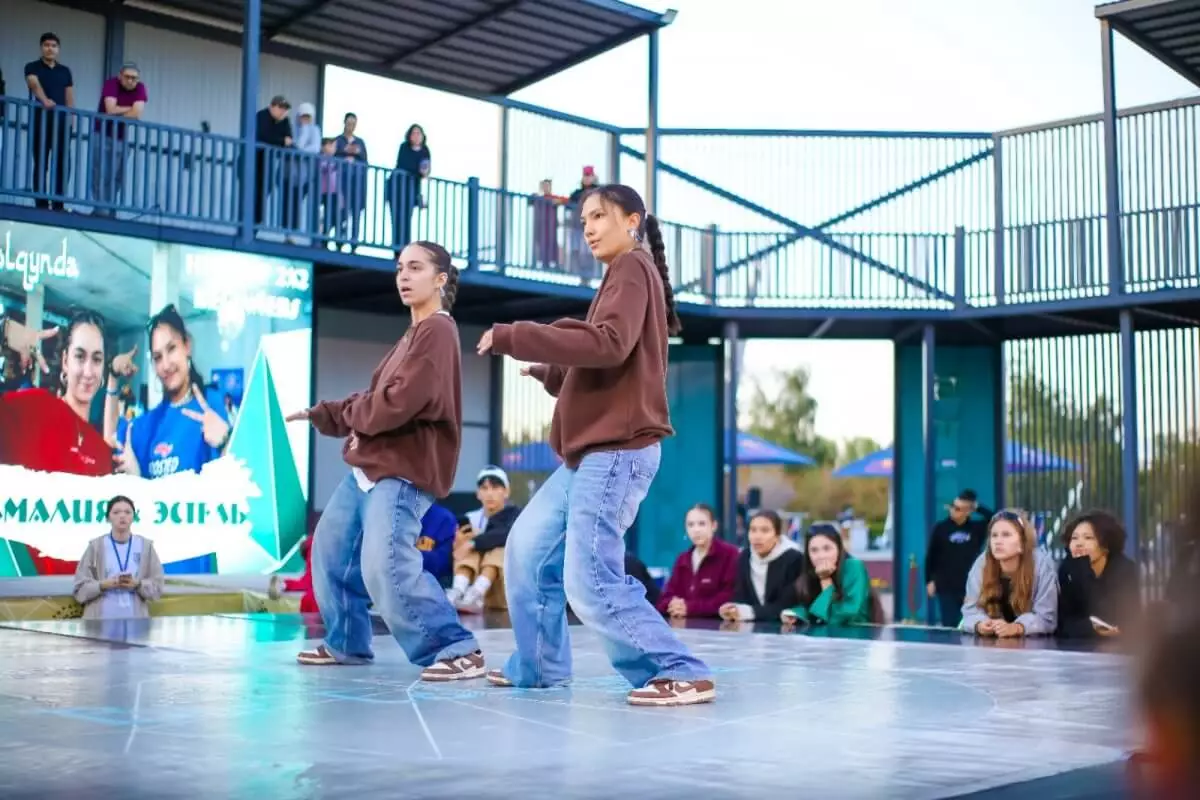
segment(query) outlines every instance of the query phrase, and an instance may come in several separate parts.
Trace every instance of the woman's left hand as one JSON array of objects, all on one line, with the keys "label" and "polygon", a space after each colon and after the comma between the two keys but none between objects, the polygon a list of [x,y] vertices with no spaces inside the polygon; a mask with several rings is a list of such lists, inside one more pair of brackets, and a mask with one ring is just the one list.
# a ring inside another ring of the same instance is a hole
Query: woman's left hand
[{"label": "woman's left hand", "polygon": [[996,627],[993,634],[999,638],[1013,638],[1023,636],[1025,632],[1024,626],[1020,623],[1015,622],[1002,624]]},{"label": "woman's left hand", "polygon": [[230,427],[228,423],[212,410],[205,400],[203,393],[198,386],[193,385],[192,391],[201,409],[201,413],[186,408],[182,410],[183,415],[201,424],[204,441],[211,447],[220,448],[224,446],[229,436]]}]

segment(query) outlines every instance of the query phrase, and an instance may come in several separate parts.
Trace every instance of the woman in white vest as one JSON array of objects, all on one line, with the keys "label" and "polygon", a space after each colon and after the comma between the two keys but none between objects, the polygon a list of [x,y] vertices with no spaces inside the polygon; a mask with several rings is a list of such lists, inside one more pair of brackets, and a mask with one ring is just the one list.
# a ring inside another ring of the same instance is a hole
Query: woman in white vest
[{"label": "woman in white vest", "polygon": [[117,495],[109,501],[107,510],[110,532],[91,541],[79,562],[74,581],[74,597],[84,608],[83,619],[116,619],[149,617],[149,603],[161,597],[164,580],[164,570],[151,540],[131,532],[136,507],[128,497]]}]

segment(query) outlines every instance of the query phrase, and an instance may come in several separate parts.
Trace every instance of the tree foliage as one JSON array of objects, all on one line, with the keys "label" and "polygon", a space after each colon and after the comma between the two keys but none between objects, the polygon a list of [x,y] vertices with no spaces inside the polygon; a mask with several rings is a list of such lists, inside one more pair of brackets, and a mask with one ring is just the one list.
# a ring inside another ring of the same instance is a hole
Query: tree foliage
[{"label": "tree foliage", "polygon": [[747,411],[749,421],[748,432],[780,446],[808,456],[820,466],[832,466],[837,460],[837,444],[817,434],[815,428],[818,403],[809,393],[810,372],[805,365],[789,370],[779,370],[774,374],[779,387],[769,394],[760,381],[753,381]]}]

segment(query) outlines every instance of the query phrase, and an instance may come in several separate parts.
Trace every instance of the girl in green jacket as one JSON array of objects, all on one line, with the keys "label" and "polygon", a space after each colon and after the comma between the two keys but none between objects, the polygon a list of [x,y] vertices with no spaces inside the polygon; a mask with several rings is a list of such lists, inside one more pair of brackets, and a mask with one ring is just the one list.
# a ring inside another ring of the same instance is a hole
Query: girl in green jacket
[{"label": "girl in green jacket", "polygon": [[840,626],[869,623],[871,619],[870,581],[865,563],[845,553],[841,537],[832,531],[816,530],[809,534],[806,544],[806,559],[803,574],[798,578],[796,586],[800,603],[780,614],[784,623],[802,622]]}]

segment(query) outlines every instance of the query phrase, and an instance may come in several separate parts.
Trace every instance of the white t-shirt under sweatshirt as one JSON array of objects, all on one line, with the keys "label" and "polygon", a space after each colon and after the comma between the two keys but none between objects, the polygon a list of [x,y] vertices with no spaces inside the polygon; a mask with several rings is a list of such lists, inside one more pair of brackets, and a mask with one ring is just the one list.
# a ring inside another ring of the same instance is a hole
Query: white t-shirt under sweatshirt
[{"label": "white t-shirt under sweatshirt", "polygon": [[[766,605],[766,587],[769,564],[789,550],[800,550],[799,544],[787,537],[782,537],[776,545],[765,557],[757,554],[754,550],[750,549],[750,563],[751,581],[753,589],[760,605]],[[753,607],[748,604],[737,604],[738,617],[739,621],[755,621],[755,615]]]}]

